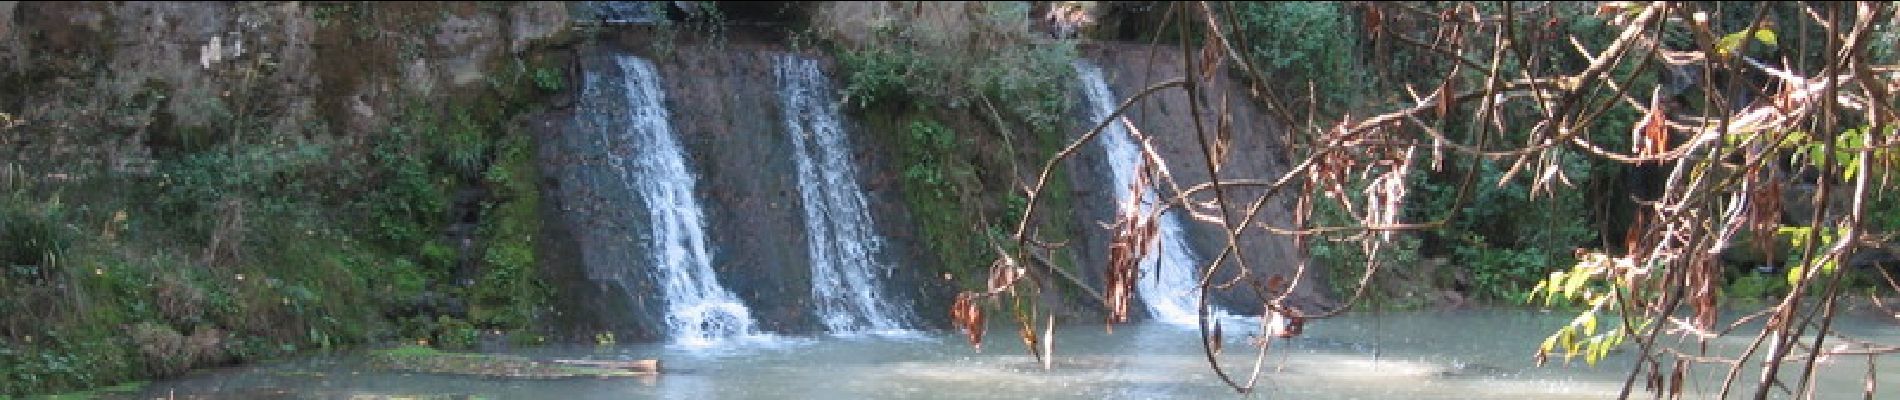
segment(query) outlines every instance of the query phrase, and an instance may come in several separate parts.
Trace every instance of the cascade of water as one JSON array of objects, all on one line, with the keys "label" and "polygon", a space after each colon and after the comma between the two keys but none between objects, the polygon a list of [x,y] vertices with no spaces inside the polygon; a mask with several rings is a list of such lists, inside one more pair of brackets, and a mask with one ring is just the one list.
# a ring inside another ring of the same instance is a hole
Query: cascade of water
[{"label": "cascade of water", "polygon": [[856,167],[852,163],[837,101],[816,60],[783,54],[774,57],[779,99],[784,106],[784,123],[793,140],[799,186],[809,241],[813,300],[822,323],[833,333],[901,331],[911,318],[907,309],[884,296],[879,280],[890,275],[892,267],[877,260],[882,239],[876,234],[863,191],[856,179]]},{"label": "cascade of water", "polygon": [[[1166,213],[1159,220],[1158,249],[1149,252],[1138,264],[1145,275],[1137,279],[1136,289],[1151,315],[1159,321],[1177,325],[1198,325],[1197,301],[1199,292],[1196,270],[1199,264],[1188,243],[1178,213]],[[1114,180],[1117,202],[1127,208],[1130,204],[1130,189],[1136,180],[1135,169],[1143,156],[1132,137],[1120,123],[1111,123],[1098,140],[1103,144]],[[1100,121],[1108,117],[1118,107],[1118,99],[1110,90],[1100,68],[1078,60],[1074,65],[1080,79],[1089,108],[1091,121]],[[1140,212],[1152,212],[1159,202],[1154,190],[1144,190],[1138,206]],[[1229,314],[1215,307],[1209,315],[1224,319]]]},{"label": "cascade of water", "polygon": [[716,280],[709,256],[702,209],[694,194],[695,178],[687,168],[682,149],[672,129],[653,63],[633,56],[620,55],[613,58],[622,72],[622,82],[609,82],[606,77],[589,70],[584,76],[584,113],[593,117],[606,143],[613,144],[607,152],[611,167],[620,174],[621,187],[646,201],[651,229],[642,236],[649,244],[653,269],[666,302],[666,322],[670,339],[684,345],[703,345],[727,338],[756,335],[756,328],[749,309]]}]

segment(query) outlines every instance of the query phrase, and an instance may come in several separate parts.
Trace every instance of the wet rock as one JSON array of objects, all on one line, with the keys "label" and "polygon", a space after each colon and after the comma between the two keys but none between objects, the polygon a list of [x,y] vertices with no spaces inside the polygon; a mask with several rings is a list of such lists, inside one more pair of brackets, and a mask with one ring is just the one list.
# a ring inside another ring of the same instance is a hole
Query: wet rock
[{"label": "wet rock", "polygon": [[[1195,118],[1189,114],[1186,92],[1180,90],[1165,90],[1131,107],[1127,115],[1153,142],[1175,179],[1184,186],[1209,181],[1208,169],[1195,134]],[[1246,101],[1234,101],[1229,121],[1234,128],[1232,146],[1226,153],[1248,157],[1227,156],[1219,170],[1223,179],[1275,179],[1291,169],[1280,139],[1283,125]],[[1076,216],[1081,226],[1080,266],[1104,266],[1109,231],[1100,227],[1113,221],[1115,210],[1114,189],[1101,184],[1113,181],[1099,145],[1093,143],[1078,154],[1070,169],[1075,194]],[[1097,43],[1082,49],[1083,57],[1097,61],[1118,101],[1160,81],[1187,75],[1176,47],[1123,43]],[[1270,276],[1294,277],[1298,255],[1290,239],[1253,229],[1240,241],[1242,259],[1253,272],[1247,278],[1263,286]],[[1226,237],[1218,224],[1188,220],[1189,241],[1203,264],[1212,260],[1225,247]],[[1318,268],[1307,269],[1288,305],[1309,310],[1325,308],[1331,303]],[[1219,291],[1213,296],[1215,303],[1231,311],[1246,314],[1260,314],[1261,302],[1245,282],[1235,290]],[[1254,222],[1284,227],[1291,225],[1292,197],[1283,193],[1268,202]],[[1224,191],[1231,221],[1239,222],[1247,205],[1266,192],[1258,188],[1226,187]],[[1244,84],[1223,77],[1203,92],[1202,104],[1217,104],[1219,98],[1247,99]],[[1200,204],[1214,204],[1212,191],[1201,191],[1190,200]],[[1239,269],[1230,263],[1216,279],[1222,281],[1233,278]],[[1201,125],[1210,130],[1219,122],[1212,113],[1202,115]],[[1069,137],[1074,139],[1098,121],[1082,121]],[[1087,114],[1077,106],[1075,121],[1085,120]],[[1151,52],[1175,55],[1150,58]],[[1099,273],[1085,273],[1093,280],[1099,280]],[[1202,212],[1216,216],[1220,212],[1209,209]]]}]

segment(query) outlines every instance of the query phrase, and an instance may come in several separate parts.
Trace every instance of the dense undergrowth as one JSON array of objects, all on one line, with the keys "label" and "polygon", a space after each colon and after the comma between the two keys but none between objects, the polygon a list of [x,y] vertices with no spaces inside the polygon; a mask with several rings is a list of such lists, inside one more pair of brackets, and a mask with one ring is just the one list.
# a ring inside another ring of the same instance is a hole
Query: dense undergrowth
[{"label": "dense undergrowth", "polygon": [[[71,55],[42,53],[48,60],[21,74],[47,79],[8,79],[7,93],[39,99],[45,106],[76,110],[63,124],[0,124],[0,133],[19,142],[0,162],[0,348],[0,395],[58,392],[176,374],[195,367],[245,362],[383,341],[423,342],[447,348],[469,348],[497,332],[518,343],[537,342],[536,325],[551,293],[536,275],[533,235],[538,229],[533,143],[514,124],[515,117],[543,108],[546,97],[565,89],[557,58],[534,54],[513,58],[494,68],[480,87],[450,100],[413,95],[380,132],[345,132],[338,120],[315,120],[289,131],[270,123],[273,92],[263,85],[240,86],[237,94],[201,98],[160,85],[128,101],[94,101],[62,93],[55,83],[111,80],[103,65],[57,70],[52,59]],[[63,146],[107,148],[140,133],[123,130],[101,115],[170,115],[146,102],[167,99],[202,102],[220,118],[202,126],[157,126],[149,135],[150,155],[134,166],[34,156],[58,153]],[[371,21],[363,3],[314,4],[322,18],[357,18],[353,24],[424,24],[389,16]],[[361,44],[376,40],[376,34],[348,34]],[[334,28],[375,33],[358,25],[334,24]],[[232,68],[271,67],[256,62]]]},{"label": "dense undergrowth", "polygon": [[[991,248],[969,232],[984,232],[979,220],[994,224],[1012,199],[1005,170],[1019,167],[987,156],[1026,142],[1039,143],[1041,154],[1021,153],[1016,164],[1037,166],[1064,137],[1041,129],[1066,129],[1059,116],[1067,110],[1068,61],[1077,56],[1067,41],[1027,39],[1021,8],[901,7],[909,16],[860,4],[823,11],[816,35],[827,38],[847,70],[847,101],[898,147],[907,196],[926,236],[948,271],[974,287]],[[1414,200],[1406,204],[1406,221],[1446,221],[1436,228],[1402,233],[1397,246],[1377,256],[1397,267],[1377,280],[1372,294],[1382,306],[1405,308],[1478,303],[1523,304],[1538,282],[1577,263],[1580,249],[1619,249],[1641,200],[1659,191],[1661,172],[1644,166],[1594,162],[1578,152],[1556,157],[1565,183],[1554,190],[1535,190],[1533,177],[1511,171],[1495,162],[1446,151],[1432,154],[1434,169],[1407,181]],[[1406,43],[1394,36],[1430,37],[1430,33],[1398,16],[1367,14],[1366,7],[1344,3],[1244,2],[1220,7],[1237,51],[1259,69],[1283,105],[1313,111],[1322,119],[1334,119],[1402,106],[1404,87],[1429,82],[1453,65],[1424,46]],[[1780,293],[1788,286],[1774,275],[1794,256],[1785,236],[1768,252],[1739,248],[1726,257],[1732,271],[1725,295],[1740,303]],[[1185,41],[1161,19],[1167,5],[1136,6],[1090,2],[1056,2],[1088,9],[1106,27],[1140,26],[1154,29],[1127,38],[1127,32],[1083,31],[1085,37],[1171,44]],[[1320,236],[1311,241],[1314,264],[1326,269],[1335,293],[1344,293],[1355,284],[1366,255],[1355,245]],[[1616,34],[1591,7],[1560,6],[1557,27],[1589,48],[1605,48]],[[1613,148],[1626,148],[1639,115],[1627,108],[1615,108],[1599,117],[1589,140]],[[1507,77],[1522,69],[1551,70],[1578,69],[1589,62],[1574,52],[1558,49],[1537,54],[1534,60],[1507,57],[1501,65]],[[1496,132],[1479,126],[1439,126],[1453,140],[1502,148],[1525,142],[1527,131]],[[1893,191],[1879,191],[1871,200],[1869,219],[1876,231],[1890,232],[1900,214]],[[1004,110],[1011,126],[1029,126],[1030,139],[1007,142],[1013,130],[953,121],[988,121],[985,106]],[[1642,84],[1657,80],[1658,72],[1620,63],[1610,74]],[[1321,205],[1312,224],[1337,226],[1345,216]],[[1750,15],[1733,12],[1723,15],[1722,26],[1743,26]],[[1872,283],[1879,275],[1864,267],[1855,270],[1857,282]],[[1021,84],[1017,76],[1042,77],[1041,84]],[[1204,43],[1203,32],[1194,31],[1185,43]],[[1230,68],[1228,72],[1250,82],[1252,77]],[[1436,13],[1428,3],[1408,6]],[[1122,9],[1143,9],[1143,13],[1117,14]]]},{"label": "dense undergrowth", "polygon": [[[1028,4],[899,2],[895,5],[840,3],[821,10],[818,24],[803,34],[827,39],[822,44],[839,57],[845,77],[844,97],[851,112],[866,121],[871,132],[896,158],[906,202],[935,259],[925,264],[941,267],[936,275],[960,286],[979,285],[997,246],[1014,246],[1007,238],[1026,201],[1019,188],[1033,180],[1042,163],[1064,146],[1072,83],[1070,62],[1077,57],[1073,42],[1048,40],[1025,25],[1031,18]],[[1067,178],[1057,175],[1042,207],[1070,208]],[[1060,215],[1049,220],[1063,237],[1043,237],[1041,241],[1064,242],[1072,222]],[[1050,260],[1061,268],[1074,269],[1073,254],[1058,253]],[[913,9],[932,17],[919,17],[900,11]]]},{"label": "dense undergrowth", "polygon": [[[1443,220],[1444,226],[1402,233],[1395,247],[1377,256],[1393,267],[1376,280],[1372,297],[1388,300],[1376,303],[1404,308],[1473,302],[1523,304],[1539,282],[1578,263],[1577,255],[1589,249],[1621,249],[1641,201],[1653,200],[1667,171],[1651,166],[1599,162],[1573,150],[1556,157],[1564,182],[1550,190],[1537,190],[1532,183],[1539,178],[1508,170],[1509,165],[1447,151],[1430,153],[1432,172],[1411,176],[1405,220],[1423,223]],[[1337,3],[1233,3],[1228,27],[1243,55],[1277,82],[1278,97],[1298,108],[1316,110],[1323,121],[1401,107],[1405,87],[1430,84],[1454,65],[1421,44],[1407,44],[1401,37],[1428,38],[1434,35],[1401,17],[1368,13],[1366,6]],[[1770,250],[1738,246],[1723,255],[1728,270],[1725,300],[1744,304],[1785,293],[1789,285],[1780,275],[1799,255],[1786,234],[1769,240]],[[1550,26],[1577,39],[1585,48],[1604,49],[1616,36],[1604,15],[1585,5],[1562,5]],[[1366,256],[1356,245],[1320,237],[1312,242],[1315,262],[1330,269],[1334,290],[1350,290],[1360,277]],[[1630,148],[1639,113],[1620,106],[1597,117],[1589,141],[1610,148]],[[1500,66],[1503,76],[1519,76],[1521,71],[1580,70],[1590,61],[1562,48],[1535,53],[1535,59],[1504,57]],[[1435,127],[1460,143],[1490,143],[1493,149],[1524,145],[1528,132],[1494,130],[1456,123]],[[1885,189],[1870,196],[1869,230],[1892,233],[1900,210],[1893,207],[1900,195]],[[1614,80],[1652,85],[1666,73],[1625,63],[1610,70]],[[1823,54],[1784,54],[1775,46],[1749,41],[1750,55],[1815,63]],[[1861,262],[1848,281],[1865,290],[1882,278],[1873,268],[1893,268],[1877,260]],[[1755,16],[1738,7],[1718,16],[1715,26],[1738,32]],[[1315,212],[1315,225],[1336,225],[1350,221],[1338,210],[1322,205]],[[1872,46],[1890,60],[1892,32],[1883,31]],[[1769,15],[1770,19],[1802,18],[1798,8],[1782,7]],[[1405,7],[1426,12],[1450,12],[1437,5],[1408,2]],[[1779,32],[1787,44],[1814,32]],[[1693,41],[1685,34],[1667,45],[1684,46]],[[1465,77],[1477,80],[1483,74],[1467,69]],[[1180,40],[1162,31],[1161,41]]]}]

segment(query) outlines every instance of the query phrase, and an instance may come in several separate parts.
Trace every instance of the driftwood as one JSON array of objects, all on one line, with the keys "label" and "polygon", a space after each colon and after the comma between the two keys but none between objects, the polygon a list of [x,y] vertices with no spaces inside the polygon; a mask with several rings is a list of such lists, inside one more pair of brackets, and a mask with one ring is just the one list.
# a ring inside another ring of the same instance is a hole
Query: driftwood
[{"label": "driftwood", "polygon": [[566,359],[556,359],[551,362],[559,364],[591,367],[596,368],[621,370],[635,373],[650,374],[657,374],[662,371],[659,359],[629,360],[588,360]]},{"label": "driftwood", "polygon": [[658,360],[611,361],[607,360],[562,360],[540,361],[514,355],[444,352],[426,347],[413,346],[372,352],[370,359],[372,368],[410,372],[520,379],[607,378],[614,377],[651,377],[659,374],[660,366]]},{"label": "driftwood", "polygon": [[1108,302],[1102,293],[1087,284],[1079,277],[1068,271],[1061,269],[1043,255],[1033,251],[1028,252],[1032,264],[1040,267],[1054,276],[1062,278],[1061,282],[1066,282],[1072,287],[1078,289],[1090,297],[1090,305],[1098,306],[1106,311]]}]

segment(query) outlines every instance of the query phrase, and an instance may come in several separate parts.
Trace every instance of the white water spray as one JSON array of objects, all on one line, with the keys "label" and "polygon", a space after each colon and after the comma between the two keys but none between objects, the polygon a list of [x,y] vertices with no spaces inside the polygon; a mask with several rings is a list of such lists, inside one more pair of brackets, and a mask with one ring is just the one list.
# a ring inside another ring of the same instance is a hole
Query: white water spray
[{"label": "white water spray", "polygon": [[877,261],[882,240],[876,233],[849,149],[837,101],[816,60],[788,55],[777,55],[774,59],[779,98],[784,107],[784,123],[793,140],[799,187],[809,241],[813,300],[822,323],[833,333],[895,333],[904,330],[910,314],[905,307],[885,297],[879,281],[891,275],[891,266]]},{"label": "white water spray", "polygon": [[651,229],[643,235],[649,244],[652,266],[666,302],[666,321],[669,337],[677,343],[692,346],[712,344],[724,339],[757,336],[756,325],[747,307],[717,282],[708,251],[703,211],[694,194],[695,178],[687,168],[682,150],[669,122],[656,70],[650,61],[622,54],[613,58],[622,72],[622,82],[616,83],[590,70],[584,75],[586,112],[595,118],[606,143],[621,143],[607,151],[612,168],[620,174],[622,187],[645,200]]},{"label": "white water spray", "polygon": [[[1166,213],[1159,218],[1158,249],[1149,252],[1139,263],[1139,269],[1145,274],[1137,279],[1136,288],[1150,314],[1158,321],[1176,325],[1198,325],[1198,268],[1199,262],[1188,244],[1178,213]],[[1136,180],[1135,169],[1141,160],[1142,152],[1121,123],[1111,123],[1101,134],[1099,141],[1103,145],[1114,180],[1117,202],[1122,207],[1130,207],[1130,189]],[[1101,121],[1114,112],[1118,105],[1118,99],[1109,88],[1100,68],[1078,60],[1074,65],[1089,105],[1091,121]],[[1151,213],[1159,203],[1155,190],[1143,190],[1137,212]],[[1211,305],[1210,318],[1223,319],[1230,317],[1228,313]]]}]

